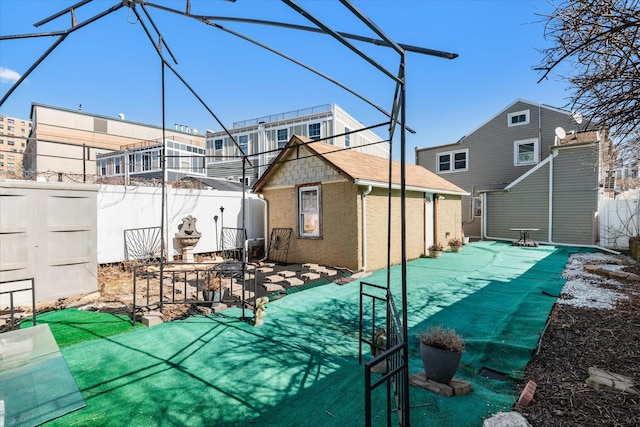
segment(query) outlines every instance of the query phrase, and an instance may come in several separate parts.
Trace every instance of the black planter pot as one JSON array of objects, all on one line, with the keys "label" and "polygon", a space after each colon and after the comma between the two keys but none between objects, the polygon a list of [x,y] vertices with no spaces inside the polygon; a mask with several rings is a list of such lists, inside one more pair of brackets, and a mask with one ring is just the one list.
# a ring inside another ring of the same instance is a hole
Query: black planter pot
[{"label": "black planter pot", "polygon": [[462,352],[453,352],[440,349],[420,343],[420,351],[424,370],[427,378],[435,381],[439,383],[448,384],[454,376],[457,369],[460,363]]},{"label": "black planter pot", "polygon": [[224,289],[220,290],[202,290],[203,298],[205,301],[209,301],[213,303],[219,303],[221,302],[223,297],[224,297]]}]

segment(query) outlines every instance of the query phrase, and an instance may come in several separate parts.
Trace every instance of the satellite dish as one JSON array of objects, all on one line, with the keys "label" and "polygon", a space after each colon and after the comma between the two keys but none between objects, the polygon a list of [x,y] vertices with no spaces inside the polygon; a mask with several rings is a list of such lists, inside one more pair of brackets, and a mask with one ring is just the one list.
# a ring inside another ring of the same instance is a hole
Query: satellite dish
[{"label": "satellite dish", "polygon": [[564,129],[562,127],[558,127],[556,128],[555,129],[555,134],[559,139],[563,139],[566,137],[566,133]]},{"label": "satellite dish", "polygon": [[579,112],[573,112],[572,115],[573,119],[575,120],[577,124],[581,124],[583,120],[583,117],[581,113]]}]

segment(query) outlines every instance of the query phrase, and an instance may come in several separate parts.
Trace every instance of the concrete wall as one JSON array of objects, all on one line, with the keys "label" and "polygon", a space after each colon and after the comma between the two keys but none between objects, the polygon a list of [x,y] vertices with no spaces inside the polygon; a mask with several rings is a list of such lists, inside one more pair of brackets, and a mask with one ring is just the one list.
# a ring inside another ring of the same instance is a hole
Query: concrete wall
[{"label": "concrete wall", "polygon": [[[96,205],[97,185],[50,183],[41,183],[29,181],[0,181],[0,282],[17,281],[34,278],[36,301],[49,301],[68,296],[92,292],[97,289],[97,268],[96,245],[97,236]],[[14,304],[30,304],[30,293],[23,292],[15,295]],[[2,291],[25,287],[24,281],[0,284]],[[0,306],[8,306],[9,296],[0,296]]]},{"label": "concrete wall", "polygon": [[[98,263],[119,262],[125,260],[124,245],[124,229],[159,227],[161,222],[162,189],[157,187],[100,186],[97,203],[98,233]],[[222,227],[242,228],[242,193],[221,191],[190,189],[178,189],[167,187],[167,233],[165,237],[168,247],[168,255],[172,256],[181,254],[181,247],[174,237],[183,218],[190,215],[197,219],[196,228],[202,235],[194,250],[195,254],[218,251]],[[265,204],[255,195],[248,195],[246,201],[246,226],[248,239],[264,239],[264,226]],[[218,222],[214,222],[214,216],[218,216]],[[224,207],[224,213],[220,212],[220,207]],[[264,240],[254,242],[263,244]]]}]

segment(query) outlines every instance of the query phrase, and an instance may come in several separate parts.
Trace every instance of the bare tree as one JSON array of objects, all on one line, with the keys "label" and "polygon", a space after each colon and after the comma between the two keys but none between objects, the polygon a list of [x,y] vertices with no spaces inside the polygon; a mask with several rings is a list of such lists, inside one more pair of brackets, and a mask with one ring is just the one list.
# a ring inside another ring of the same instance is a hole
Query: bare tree
[{"label": "bare tree", "polygon": [[562,63],[571,65],[571,71],[560,75],[571,84],[573,91],[570,97],[571,108],[609,128],[613,137],[619,141],[621,151],[637,157],[640,153],[640,0],[567,0],[555,6],[554,13],[546,15],[545,38],[551,44],[542,50],[543,59],[537,69],[543,73],[540,82]]}]

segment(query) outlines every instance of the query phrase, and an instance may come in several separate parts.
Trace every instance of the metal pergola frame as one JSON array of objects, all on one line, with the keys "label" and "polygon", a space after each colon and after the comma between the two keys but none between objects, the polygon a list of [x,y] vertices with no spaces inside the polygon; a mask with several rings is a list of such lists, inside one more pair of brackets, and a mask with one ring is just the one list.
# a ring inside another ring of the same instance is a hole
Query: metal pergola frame
[{"label": "metal pergola frame", "polygon": [[[392,152],[395,129],[400,125],[400,141],[401,243],[402,331],[406,347],[407,327],[406,239],[406,131],[414,132],[406,124],[406,54],[410,52],[448,59],[457,58],[457,54],[397,43],[363,13],[349,0],[338,0],[344,7],[377,35],[379,39],[335,31],[293,0],[280,0],[315,26],[305,26],[280,22],[235,17],[215,16],[191,14],[191,0],[185,0],[185,9],[181,10],[142,0],[122,0],[100,13],[80,23],[76,22],[75,11],[93,0],[82,0],[33,25],[38,27],[67,14],[71,16],[71,28],[62,31],[4,36],[0,36],[0,41],[12,39],[35,37],[58,37],[55,41],[14,84],[0,100],[0,107],[23,81],[72,33],[124,7],[129,8],[136,16],[160,60],[162,85],[162,124],[163,152],[161,160],[162,174],[161,254],[160,273],[162,277],[165,258],[166,163],[165,84],[165,69],[167,68],[182,82],[222,128],[233,142],[241,154],[243,165],[242,227],[245,228],[246,166],[252,167],[249,157],[208,105],[170,63],[163,52],[163,47],[173,62],[177,61],[148,10],[152,8],[194,19],[207,25],[245,40],[284,58],[331,82],[365,102],[388,117],[390,153],[389,158],[388,219],[391,215],[392,185]],[[389,112],[342,83],[288,55],[231,29],[222,26],[219,22],[237,22],[260,25],[276,26],[293,30],[313,32],[329,35],[364,60],[394,83],[395,87],[391,111]],[[392,49],[398,54],[399,63],[397,72],[390,71],[352,44],[350,39]],[[387,238],[387,290],[390,286],[391,249],[391,221],[388,221]],[[408,417],[409,392],[402,394],[405,400],[402,404]],[[404,385],[408,387],[408,371],[404,370]],[[404,349],[404,362],[408,366],[408,352]],[[138,7],[142,10],[144,17],[138,12]]]}]

